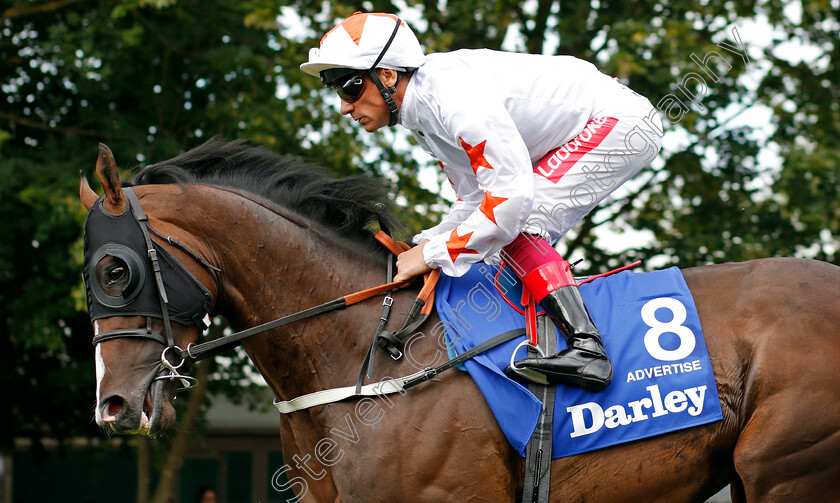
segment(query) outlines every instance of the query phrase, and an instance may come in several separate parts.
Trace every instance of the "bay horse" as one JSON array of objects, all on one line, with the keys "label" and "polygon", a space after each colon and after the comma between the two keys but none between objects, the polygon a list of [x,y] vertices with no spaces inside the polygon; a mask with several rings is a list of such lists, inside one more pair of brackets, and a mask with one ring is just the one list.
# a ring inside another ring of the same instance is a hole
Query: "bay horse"
[{"label": "bay horse", "polygon": [[[837,299],[840,267],[805,259],[771,258],[753,261],[691,268],[682,271],[697,305],[720,396],[723,421],[552,461],[552,502],[702,502],[730,483],[733,502],[840,500],[840,303]],[[96,171],[104,189],[101,209],[113,216],[126,212],[126,186],[132,185],[151,227],[185,245],[179,249],[155,234],[151,238],[180,262],[212,294],[212,310],[239,330],[384,282],[388,254],[372,239],[367,227],[378,218],[374,205],[388,194],[372,176],[333,180],[316,168],[241,143],[213,140],[179,156],[140,171],[131,182],[120,181],[111,151],[101,149]],[[479,391],[466,373],[450,371],[403,394],[343,401],[283,415],[280,434],[286,467],[271,467],[284,473],[302,502],[405,502],[518,501],[522,492],[524,462],[506,440]],[[279,401],[312,392],[354,384],[383,306],[374,298],[351,307],[278,328],[244,340],[243,347]],[[155,378],[161,361],[161,341],[130,337],[103,340],[96,345],[97,388],[95,422],[109,431],[156,434],[171,425],[176,417],[171,403],[177,382]],[[372,380],[405,375],[446,358],[431,329],[439,321],[434,315],[411,343],[411,354],[397,362],[380,354]],[[106,256],[94,265],[92,281],[104,288],[120,288],[125,265],[118,256]],[[143,330],[150,320],[141,315],[101,317],[94,322],[95,335],[117,330]],[[419,284],[395,292],[391,327],[408,313]],[[172,322],[173,340],[181,349],[199,340],[199,327]],[[83,177],[79,196],[89,210],[98,199]],[[162,334],[162,319],[154,318],[151,329]]]}]

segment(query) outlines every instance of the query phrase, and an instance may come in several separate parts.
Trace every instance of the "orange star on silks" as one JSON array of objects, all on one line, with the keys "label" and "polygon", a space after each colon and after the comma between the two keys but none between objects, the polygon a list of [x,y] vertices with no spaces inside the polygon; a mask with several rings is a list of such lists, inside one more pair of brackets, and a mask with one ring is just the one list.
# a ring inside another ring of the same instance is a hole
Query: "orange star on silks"
[{"label": "orange star on silks", "polygon": [[480,204],[479,208],[482,213],[489,218],[492,222],[498,226],[495,216],[494,211],[495,207],[509,199],[507,198],[493,196],[490,192],[486,192],[484,197]]},{"label": "orange star on silks", "polygon": [[446,243],[449,254],[452,261],[454,263],[460,254],[463,253],[477,254],[478,252],[474,250],[466,248],[466,246],[473,233],[472,231],[462,236],[458,236],[456,228],[451,231],[450,238]]},{"label": "orange star on silks", "polygon": [[[443,163],[439,161],[438,162],[439,167],[440,165],[441,170],[444,170],[445,172],[445,167]],[[447,174],[447,178],[450,184],[454,187],[455,184],[454,183],[448,175]]]},{"label": "orange star on silks", "polygon": [[471,165],[474,172],[476,175],[478,167],[484,167],[490,169],[494,169],[485,158],[484,153],[487,140],[473,146],[464,141],[463,137],[459,137],[460,143],[465,150],[470,160]]}]

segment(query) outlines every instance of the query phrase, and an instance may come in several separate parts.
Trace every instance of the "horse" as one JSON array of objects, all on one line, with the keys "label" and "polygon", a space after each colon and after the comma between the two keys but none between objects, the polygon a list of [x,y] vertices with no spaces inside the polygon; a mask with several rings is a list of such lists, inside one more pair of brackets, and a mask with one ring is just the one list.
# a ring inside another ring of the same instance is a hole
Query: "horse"
[{"label": "horse", "polygon": [[[551,502],[702,502],[729,484],[734,502],[840,500],[840,375],[835,368],[840,356],[840,304],[836,297],[840,268],[824,262],[789,257],[688,268],[682,271],[698,309],[724,415],[721,421],[551,461]],[[213,140],[171,159],[145,168],[130,181],[120,181],[111,151],[102,148],[95,170],[105,192],[99,199],[83,176],[79,196],[88,210],[100,199],[103,210],[113,216],[127,212],[127,187],[131,187],[156,233],[150,238],[172,255],[212,295],[210,309],[239,330],[384,282],[389,255],[372,238],[371,227],[382,214],[375,206],[388,192],[374,177],[332,179],[315,166],[242,143]],[[524,461],[505,439],[480,392],[466,373],[451,371],[406,392],[337,402],[283,415],[280,435],[285,464],[281,471],[302,502],[377,502],[518,501],[523,488]],[[380,317],[382,304],[374,299],[244,339],[242,346],[279,401],[354,383]],[[96,422],[109,432],[158,434],[176,420],[171,404],[179,379],[158,379],[163,341],[140,337],[113,337],[96,344]],[[411,341],[406,359],[377,358],[372,381],[404,375],[446,358],[430,328],[438,321],[435,312]],[[117,331],[164,331],[162,319],[133,314],[100,317],[93,322],[96,336]],[[92,265],[90,281],[118,291],[123,287],[125,263],[119,256],[106,256]],[[407,314],[421,285],[415,284],[394,291],[390,330]],[[172,320],[171,335],[178,348],[187,348],[201,337],[200,327]]]}]

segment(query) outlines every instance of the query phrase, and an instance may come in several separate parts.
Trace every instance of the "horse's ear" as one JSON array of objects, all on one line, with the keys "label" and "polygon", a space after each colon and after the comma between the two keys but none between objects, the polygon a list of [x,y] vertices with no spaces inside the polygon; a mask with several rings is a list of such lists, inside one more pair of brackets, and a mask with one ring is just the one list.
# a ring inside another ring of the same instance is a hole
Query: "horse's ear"
[{"label": "horse's ear", "polygon": [[106,208],[110,213],[121,214],[125,207],[125,199],[123,195],[116,165],[112,152],[108,147],[101,143],[99,145],[99,153],[96,165],[96,173],[104,189]]},{"label": "horse's ear", "polygon": [[93,190],[89,185],[88,181],[83,171],[80,170],[80,198],[82,203],[88,211],[89,211],[98,198],[97,194]]}]

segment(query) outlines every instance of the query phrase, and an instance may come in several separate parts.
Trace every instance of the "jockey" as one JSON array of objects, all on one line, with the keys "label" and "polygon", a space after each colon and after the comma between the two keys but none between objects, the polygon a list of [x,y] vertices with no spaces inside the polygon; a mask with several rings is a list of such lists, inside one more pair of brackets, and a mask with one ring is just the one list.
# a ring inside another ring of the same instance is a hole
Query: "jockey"
[{"label": "jockey", "polygon": [[300,69],[319,78],[341,97],[340,114],[349,115],[369,132],[399,124],[409,129],[419,144],[436,160],[450,180],[458,197],[441,223],[414,236],[416,246],[398,257],[396,280],[406,280],[437,267],[450,276],[462,276],[475,262],[504,260],[543,307],[566,338],[568,348],[544,358],[525,358],[515,364],[543,374],[550,382],[574,385],[600,392],[611,382],[613,371],[599,332],[584,304],[569,265],[552,246],[602,200],[656,157],[661,145],[662,126],[655,108],[643,97],[598,71],[592,64],[570,56],[546,56],[482,50],[463,50],[425,55],[413,31],[393,14],[356,13],[326,33]]}]

